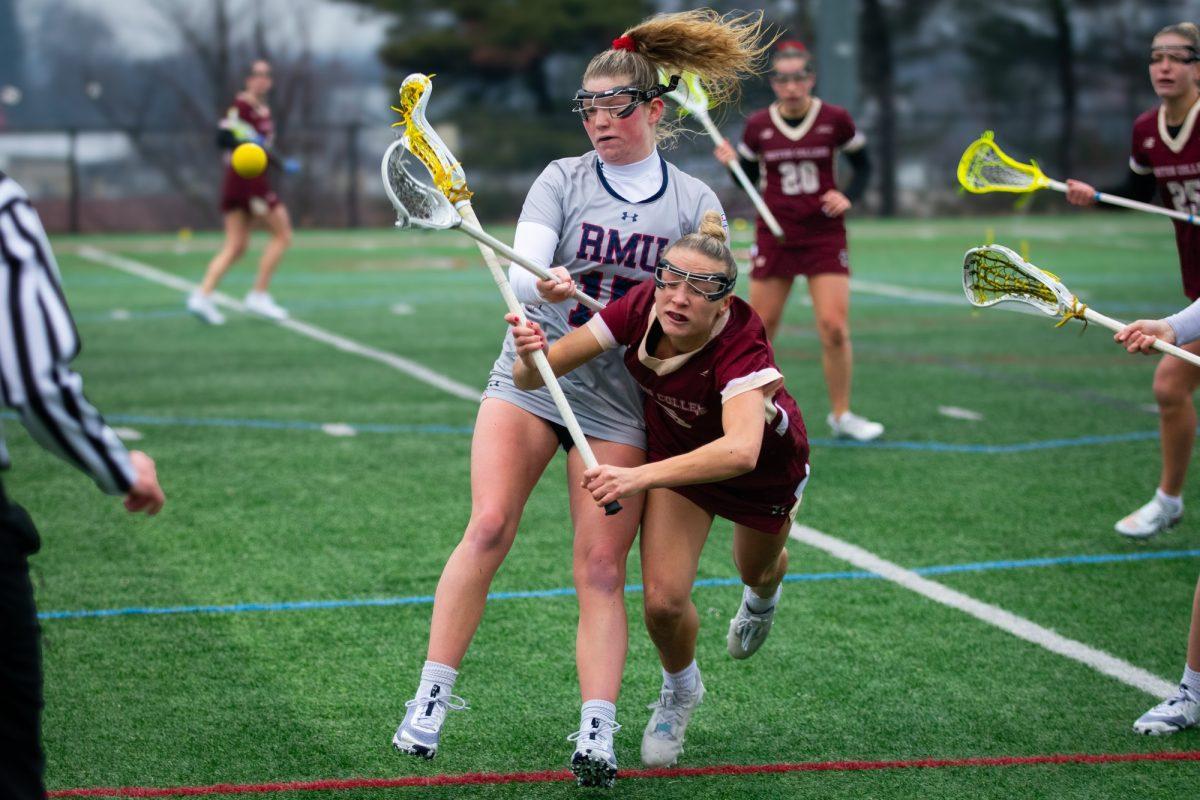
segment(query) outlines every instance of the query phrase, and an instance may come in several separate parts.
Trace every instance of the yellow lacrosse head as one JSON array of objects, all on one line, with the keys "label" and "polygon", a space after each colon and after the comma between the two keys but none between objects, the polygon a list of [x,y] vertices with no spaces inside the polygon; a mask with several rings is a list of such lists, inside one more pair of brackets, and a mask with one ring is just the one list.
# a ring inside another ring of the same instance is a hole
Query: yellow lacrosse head
[{"label": "yellow lacrosse head", "polygon": [[972,193],[1004,192],[1019,193],[1032,192],[1049,186],[1049,180],[1033,160],[1027,164],[1019,162],[1007,155],[995,144],[993,131],[986,131],[982,136],[967,147],[958,165],[957,176],[962,187]]},{"label": "yellow lacrosse head", "polygon": [[[680,116],[689,113],[696,115],[707,112],[711,105],[711,101],[707,92],[703,87],[700,76],[691,72],[680,72],[681,80],[679,86],[673,91],[665,95],[678,103]],[[670,76],[665,70],[659,69],[659,79],[662,84],[669,84]]]},{"label": "yellow lacrosse head", "polygon": [[405,147],[429,170],[435,186],[454,204],[469,200],[473,193],[468,189],[465,175],[460,164],[434,130],[425,117],[425,108],[432,90],[431,76],[415,73],[405,78],[399,91],[401,104],[390,108],[401,115],[401,121],[393,123],[393,127],[403,126],[405,130],[403,137]]}]

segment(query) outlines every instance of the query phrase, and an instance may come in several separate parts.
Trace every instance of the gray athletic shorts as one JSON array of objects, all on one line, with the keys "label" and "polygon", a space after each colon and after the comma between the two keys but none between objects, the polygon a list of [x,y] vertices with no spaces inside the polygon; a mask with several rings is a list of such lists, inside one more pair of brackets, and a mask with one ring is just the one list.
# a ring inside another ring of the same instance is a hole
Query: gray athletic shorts
[{"label": "gray athletic shorts", "polygon": [[[514,385],[511,372],[511,362],[503,352],[493,367],[481,399],[494,398],[501,399],[529,412],[555,426],[565,429],[565,424],[548,390],[543,387],[533,391],[523,391]],[[572,395],[569,391],[563,390],[584,434],[595,439],[626,444],[646,450],[646,433],[641,415],[624,425],[589,413],[587,399]]]}]

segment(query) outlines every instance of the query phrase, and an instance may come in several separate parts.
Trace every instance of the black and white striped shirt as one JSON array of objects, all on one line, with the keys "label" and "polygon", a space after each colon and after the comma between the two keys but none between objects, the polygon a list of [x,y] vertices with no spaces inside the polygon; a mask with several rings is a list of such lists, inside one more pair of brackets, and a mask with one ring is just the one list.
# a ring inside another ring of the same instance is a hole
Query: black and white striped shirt
[{"label": "black and white striped shirt", "polygon": [[[80,351],[81,343],[62,291],[60,274],[43,228],[22,187],[0,171],[0,401],[17,412],[28,431],[43,446],[89,475],[104,492],[116,495],[127,493],[136,478],[127,449],[83,394],[81,377],[69,368],[69,363]],[[0,468],[8,468],[9,459],[0,430]]]}]

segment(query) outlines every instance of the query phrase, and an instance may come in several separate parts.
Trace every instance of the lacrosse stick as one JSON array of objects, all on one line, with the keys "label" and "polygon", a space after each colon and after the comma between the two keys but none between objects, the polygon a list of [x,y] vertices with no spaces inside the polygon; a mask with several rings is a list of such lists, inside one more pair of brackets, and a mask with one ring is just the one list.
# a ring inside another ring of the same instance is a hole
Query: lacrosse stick
[{"label": "lacrosse stick", "polygon": [[[400,107],[395,109],[402,115],[406,133],[386,149],[381,166],[385,190],[397,213],[396,227],[419,227],[429,229],[459,228],[476,239],[487,266],[510,312],[518,317],[521,324],[526,323],[523,309],[513,293],[495,250],[528,269],[534,265],[521,264],[517,253],[482,231],[470,203],[471,196],[462,167],[425,120],[424,109],[432,86],[429,78],[421,74],[412,74],[402,83]],[[590,469],[599,465],[542,350],[532,353],[533,360],[586,466]],[[428,170],[436,189],[418,181],[405,167],[405,156],[410,152]],[[605,505],[606,516],[621,511],[620,503],[614,501]],[[576,292],[588,301],[588,306],[598,311],[603,306],[593,299]],[[555,280],[547,272],[544,278]]]},{"label": "lacrosse stick", "polygon": [[[1027,304],[1052,317],[1062,316],[1059,326],[1074,318],[1097,323],[1115,332],[1123,328],[1125,324],[1097,312],[1083,304],[1064,286],[1057,276],[1030,264],[1009,248],[999,245],[987,245],[968,250],[964,257],[963,272],[963,285],[968,301],[976,307],[990,307],[1002,302],[1017,302]],[[1160,351],[1179,358],[1200,367],[1200,358],[1192,353],[1156,339],[1153,346]]]},{"label": "lacrosse stick", "polygon": [[[967,147],[958,165],[957,172],[958,179],[963,188],[973,193],[1005,192],[1016,193],[1031,193],[1044,188],[1050,188],[1065,193],[1067,189],[1066,183],[1048,178],[1033,160],[1027,164],[1019,162],[1004,153],[994,141],[993,131],[986,131],[980,138]],[[1097,191],[1093,196],[1096,201],[1127,208],[1166,216],[1200,226],[1200,218],[1192,214]]]},{"label": "lacrosse stick", "polygon": [[[712,120],[708,112],[710,102],[698,76],[693,73],[683,73],[678,87],[666,95],[679,105],[681,113],[688,113],[700,121],[708,134],[717,145],[726,141]],[[737,180],[752,201],[759,214],[774,236],[780,241],[784,241],[784,233],[780,225],[757,190],[751,182],[739,162],[735,159],[728,165]],[[660,80],[664,83],[668,83],[666,72],[660,71]]]}]

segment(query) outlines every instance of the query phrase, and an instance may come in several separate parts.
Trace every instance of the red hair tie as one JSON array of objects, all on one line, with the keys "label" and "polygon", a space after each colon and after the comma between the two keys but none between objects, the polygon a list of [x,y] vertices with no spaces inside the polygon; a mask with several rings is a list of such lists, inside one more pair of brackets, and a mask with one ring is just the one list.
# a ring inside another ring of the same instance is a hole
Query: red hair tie
[{"label": "red hair tie", "polygon": [[626,35],[622,35],[612,41],[612,45],[611,46],[613,50],[623,50],[631,52],[635,52],[636,48],[634,39],[630,36]]}]

